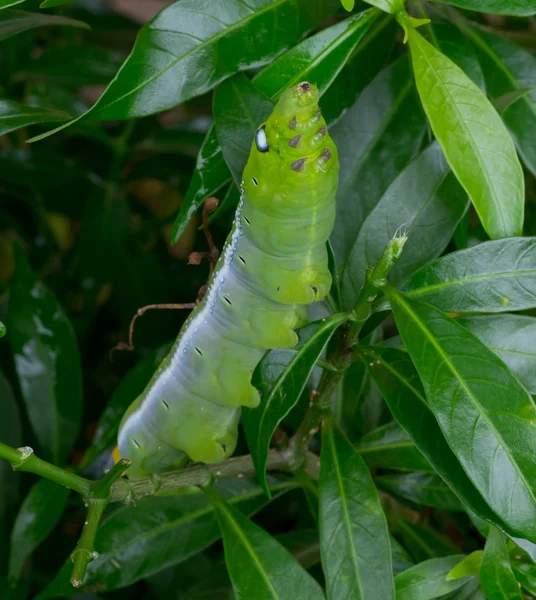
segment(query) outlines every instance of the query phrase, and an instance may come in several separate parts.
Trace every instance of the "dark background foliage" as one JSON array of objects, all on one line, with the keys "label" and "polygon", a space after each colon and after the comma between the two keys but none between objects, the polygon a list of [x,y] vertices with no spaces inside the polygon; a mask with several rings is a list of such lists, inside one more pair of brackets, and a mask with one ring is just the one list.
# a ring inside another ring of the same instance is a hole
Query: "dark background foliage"
[{"label": "dark background foliage", "polygon": [[[321,371],[328,339],[344,317],[301,333],[301,352],[270,352],[255,377],[265,389],[266,423],[246,414],[236,455],[251,453],[260,477],[222,478],[216,488],[229,503],[197,493],[178,493],[110,507],[98,533],[86,591],[70,587],[70,555],[87,514],[79,498],[53,482],[15,473],[0,460],[0,597],[17,600],[74,596],[80,599],[221,599],[252,596],[256,583],[240,579],[253,568],[233,536],[237,523],[256,539],[270,575],[281,598],[323,597],[316,579],[332,598],[390,598],[393,572],[397,598],[404,600],[536,597],[535,464],[523,456],[534,454],[533,406],[527,393],[536,394],[536,240],[536,98],[536,7],[533,0],[408,1],[407,10],[413,17],[433,20],[418,29],[428,46],[408,24],[411,59],[391,2],[356,3],[336,0],[179,0],[175,2],[100,0],[0,0],[0,319],[8,329],[0,344],[0,441],[13,446],[28,445],[48,461],[96,479],[110,466],[110,453],[123,412],[145,386],[188,314],[183,310],[150,310],[135,323],[135,351],[111,350],[128,339],[129,323],[138,309],[149,304],[193,302],[208,275],[208,264],[188,265],[189,254],[208,250],[199,219],[204,199],[214,194],[220,200],[209,227],[219,249],[228,234],[253,133],[285,87],[306,78],[320,86],[322,111],[340,151],[341,171],[337,221],[331,243],[338,276],[329,302],[312,310],[311,320],[354,308],[366,276],[394,235],[408,234],[407,244],[389,279],[400,291],[387,294],[397,325],[383,296],[376,301],[352,362],[331,401],[335,421],[312,440],[312,451],[323,453],[319,487],[306,473],[262,479],[270,440],[282,447],[299,426]],[[339,583],[352,549],[328,534],[344,524],[361,550],[359,573],[365,594]],[[339,469],[351,504],[342,507],[333,475]],[[463,428],[465,422],[494,454],[488,465],[485,452]],[[433,81],[425,64],[430,58],[439,73],[448,71],[445,81]],[[252,532],[245,514],[277,540]],[[505,503],[504,497],[521,487],[528,493]],[[483,403],[475,414],[463,395]],[[284,545],[313,577],[282,552]],[[459,394],[461,408],[453,422],[451,412]],[[471,380],[479,378],[487,387],[475,391]],[[523,179],[525,183],[525,219],[522,227]]]}]

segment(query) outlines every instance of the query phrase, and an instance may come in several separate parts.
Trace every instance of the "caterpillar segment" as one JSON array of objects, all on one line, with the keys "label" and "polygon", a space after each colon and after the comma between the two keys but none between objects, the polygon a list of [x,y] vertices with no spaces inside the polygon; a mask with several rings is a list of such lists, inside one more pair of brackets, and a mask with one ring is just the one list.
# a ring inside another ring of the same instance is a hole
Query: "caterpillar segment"
[{"label": "caterpillar segment", "polygon": [[303,82],[285,91],[268,120],[257,129],[243,177],[241,199],[232,228],[202,301],[193,311],[183,326],[174,345],[143,392],[128,409],[121,422],[118,439],[120,455],[131,460],[130,477],[180,467],[189,459],[197,462],[216,463],[231,455],[235,449],[241,406],[256,407],[260,401],[259,392],[250,384],[253,371],[268,349],[291,348],[299,342],[295,329],[302,324],[306,305],[326,297],[331,285],[326,246],[335,219],[335,196],[338,180],[337,150],[327,131],[318,103],[319,95],[316,86]]}]

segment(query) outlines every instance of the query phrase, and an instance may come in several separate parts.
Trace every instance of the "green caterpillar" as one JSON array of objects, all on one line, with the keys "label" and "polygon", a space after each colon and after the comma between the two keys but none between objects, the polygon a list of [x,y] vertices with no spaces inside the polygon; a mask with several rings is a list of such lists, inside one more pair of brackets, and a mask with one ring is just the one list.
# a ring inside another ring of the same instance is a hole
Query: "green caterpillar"
[{"label": "green caterpillar", "polygon": [[326,297],[331,286],[326,246],[335,219],[335,199],[339,167],[336,147],[329,136],[318,105],[319,93],[315,85],[303,82],[285,91],[270,117],[257,131],[243,176],[241,199],[232,228],[203,299],[184,324],[173,347],[144,391],[127,410],[120,425],[118,443],[120,456],[131,459],[130,476],[138,476],[182,466],[187,459],[207,463],[217,463],[231,455],[235,449],[241,406],[254,407],[260,403],[260,394],[251,384],[252,373],[268,349],[291,348],[299,342],[295,329],[302,322],[306,305]]}]

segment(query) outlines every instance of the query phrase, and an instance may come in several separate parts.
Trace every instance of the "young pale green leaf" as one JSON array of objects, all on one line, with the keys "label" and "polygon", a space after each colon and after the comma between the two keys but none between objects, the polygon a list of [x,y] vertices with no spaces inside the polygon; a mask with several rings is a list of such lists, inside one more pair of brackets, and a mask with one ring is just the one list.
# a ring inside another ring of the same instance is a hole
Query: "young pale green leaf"
[{"label": "young pale green leaf", "polygon": [[223,540],[226,563],[236,597],[244,599],[253,598],[257,600],[293,600],[302,597],[312,600],[324,600],[324,594],[319,585],[283,546],[221,497],[212,487],[204,491],[212,503],[217,518]]},{"label": "young pale green leaf", "polygon": [[504,362],[531,394],[536,395],[536,347],[534,343],[536,336],[536,318],[528,316],[508,314],[502,315],[487,315],[462,317],[457,320],[460,324],[478,338]]},{"label": "young pale green leaf", "polygon": [[478,213],[484,228],[491,238],[503,238],[520,234],[523,225],[524,205],[524,183],[523,174],[512,139],[498,114],[482,92],[457,65],[428,42],[414,28],[409,28],[409,41],[415,78],[420,97],[434,133],[442,148],[448,163],[467,192]]},{"label": "young pale green leaf", "polygon": [[[134,506],[123,506],[106,518],[98,530],[94,546],[99,556],[89,564],[85,584],[96,585],[103,590],[112,590],[122,588],[187,559],[213,544],[220,536],[213,508],[202,493],[191,493],[174,496],[141,498]],[[238,480],[222,480],[216,485],[228,499],[229,503],[247,515],[252,515],[266,505],[267,501],[264,493],[253,481],[242,479]],[[69,583],[73,564],[69,559],[55,578],[38,598],[38,600],[74,595],[78,591]],[[294,482],[279,482],[271,486],[274,497],[296,487]]]},{"label": "young pale green leaf", "polygon": [[353,307],[364,284],[367,269],[376,264],[389,241],[399,232],[406,234],[408,239],[401,256],[390,273],[390,282],[401,282],[414,271],[442,253],[468,207],[467,196],[448,166],[439,145],[434,143],[407,166],[388,188],[364,222],[358,233],[341,276],[342,280],[341,290],[343,305],[349,309]]},{"label": "young pale green leaf", "polygon": [[46,457],[57,465],[65,460],[78,434],[82,413],[82,380],[80,358],[77,342],[70,322],[56,299],[37,278],[31,269],[22,248],[17,244],[15,248],[16,269],[11,289],[8,319],[8,337],[13,354],[21,390],[31,425]]},{"label": "young pale green leaf", "polygon": [[517,580],[523,587],[526,590],[533,595],[536,595],[536,565],[533,564],[513,562],[512,566],[514,574]]},{"label": "young pale green leaf", "polygon": [[[532,173],[536,176],[536,58],[527,51],[512,43],[484,31],[471,28],[468,32],[477,50],[486,80],[488,91],[491,98],[502,103],[503,118],[513,136],[522,160]],[[509,103],[505,102],[505,97]]]},{"label": "young pale green leaf", "polygon": [[507,538],[499,531],[492,527],[487,538],[486,542],[480,570],[480,583],[485,594],[487,600],[522,600],[522,596],[511,566],[507,545]]},{"label": "young pale green leaf", "polygon": [[395,422],[391,422],[376,429],[362,437],[356,447],[357,452],[361,455],[370,468],[384,468],[403,471],[433,471],[432,467],[415,445],[408,433]]},{"label": "young pale green leaf", "polygon": [[460,561],[464,559],[464,555],[454,555],[449,557],[431,559],[420,563],[401,573],[395,577],[396,595],[397,600],[432,600],[456,590],[466,583],[469,579],[459,579],[452,581],[447,581],[446,578],[448,574]]},{"label": "young pale green leaf", "polygon": [[501,312],[523,310],[536,307],[536,238],[513,238],[504,240],[486,242],[465,250],[451,253],[430,263],[415,273],[402,285],[401,290],[409,296],[429,303],[444,311],[461,313],[480,312]]},{"label": "young pale green leaf", "polygon": [[322,434],[321,468],[319,482],[320,506],[320,532],[322,564],[326,579],[327,597],[334,600],[374,598],[378,600],[394,599],[394,591],[390,543],[386,519],[381,506],[376,488],[364,461],[332,419],[323,422]]},{"label": "young pale green leaf", "polygon": [[25,1],[26,0],[0,0],[0,9],[4,9],[21,3]]},{"label": "young pale green leaf", "polygon": [[[377,14],[372,10],[349,18],[308,38],[285,53],[275,60],[253,78],[255,87],[268,98],[275,102],[282,91],[292,84],[305,80],[313,80],[319,87],[319,92],[323,94],[344,65],[350,52],[365,34]],[[206,135],[198,156],[196,167],[192,176],[187,193],[176,220],[171,242],[176,242],[204,199],[214,194],[231,180],[231,175],[223,156],[214,125]],[[336,98],[329,105],[341,105],[339,111],[346,109],[345,98]],[[247,107],[241,106],[242,110],[238,113],[236,105],[234,114],[244,118]],[[251,136],[242,142],[251,144]],[[257,127],[262,123],[258,121],[252,126]]]},{"label": "young pale green leaf", "polygon": [[352,11],[355,5],[355,0],[341,0],[341,3],[344,9],[350,12]]},{"label": "young pale green leaf", "polygon": [[[307,32],[321,24],[336,4],[338,0],[320,0],[311,4],[292,0],[253,0],[246,5],[240,0],[230,0],[220,4],[215,12],[213,5],[199,4],[198,0],[182,0],[166,7],[140,30],[131,53],[100,98],[81,118],[87,117],[96,120],[128,119],[157,113],[173,107],[210,90],[222,81],[237,72],[268,62],[283,49],[292,44]],[[77,120],[31,140],[37,141],[73,123]]]},{"label": "young pale green leaf", "polygon": [[478,550],[471,553],[453,568],[446,577],[447,581],[453,580],[470,576],[478,576],[480,571],[484,550]]},{"label": "young pale green leaf", "polygon": [[132,402],[132,398],[137,398],[143,391],[170,348],[168,343],[153,351],[139,361],[123,378],[115,390],[99,419],[97,427],[91,445],[87,450],[79,467],[83,469],[89,465],[102,453],[110,449],[116,442],[117,434],[120,422],[125,412]]},{"label": "young pale green leaf", "polygon": [[15,520],[11,537],[9,567],[9,578],[14,584],[20,577],[22,569],[26,560],[31,554],[49,535],[60,519],[66,507],[69,496],[71,490],[46,479],[41,479],[31,489],[22,504]]},{"label": "young pale green leaf", "polygon": [[[253,383],[262,393],[262,402],[257,409],[244,409],[242,418],[247,441],[260,485],[269,494],[266,479],[266,465],[271,439],[279,423],[287,415],[297,402],[317,361],[322,353],[334,331],[348,319],[348,314],[342,313],[310,324],[300,332],[303,339],[311,331],[313,332],[302,345],[297,353],[291,353],[279,350],[268,353],[254,373]],[[285,360],[288,356],[292,356],[290,361]]]},{"label": "young pale green leaf", "polygon": [[434,507],[440,510],[453,511],[464,511],[463,506],[457,497],[438,475],[434,473],[413,472],[415,473],[395,474],[382,475],[375,478],[375,482],[379,488],[402,500],[406,500],[414,504]]},{"label": "young pale green leaf", "polygon": [[430,1],[450,4],[465,9],[478,11],[486,13],[517,16],[519,17],[526,16],[530,16],[536,14],[536,6],[533,0],[432,0]]},{"label": "young pale green leaf", "polygon": [[377,346],[365,348],[363,352],[363,358],[389,407],[394,417],[412,438],[416,446],[433,466],[435,470],[456,494],[464,504],[468,506],[481,518],[494,523],[503,529],[506,527],[489,507],[464,470],[446,440],[427,402],[418,373],[407,353],[399,349]]},{"label": "young pale green leaf", "polygon": [[273,102],[258,90],[243,73],[239,73],[220,84],[215,90],[213,104],[214,122],[217,135],[225,161],[231,172],[236,184],[239,185],[242,180],[242,173],[246,165],[251,149],[252,141],[260,124],[264,122],[273,110]]},{"label": "young pale green leaf", "polygon": [[[0,441],[13,447],[18,447],[22,444],[20,411],[13,394],[11,387],[2,370],[0,370]],[[15,473],[11,465],[6,460],[0,460],[0,488],[2,492],[0,496],[0,539],[7,540],[11,529],[14,515],[17,508],[20,479],[19,473]],[[0,547],[0,565],[7,564],[8,545],[4,542]]]},{"label": "young pale green leaf", "polygon": [[429,406],[437,420],[445,438],[465,470],[490,507],[513,531],[532,541],[536,540],[536,498],[532,482],[536,476],[536,438],[533,433],[536,420],[536,407],[531,397],[511,373],[504,363],[481,342],[461,326],[436,308],[405,296],[390,287],[386,292],[392,307],[400,334],[422,380]]},{"label": "young pale green leaf", "polygon": [[54,122],[69,120],[71,117],[69,114],[51,109],[27,106],[14,102],[6,100],[0,100],[0,136],[9,132],[29,125]]},{"label": "young pale green leaf", "polygon": [[361,94],[354,104],[331,130],[331,134],[338,148],[340,165],[339,188],[337,194],[337,216],[331,240],[339,268],[344,270],[361,228],[365,220],[395,178],[419,151],[426,129],[426,125],[411,78],[407,59],[402,58],[380,72]]},{"label": "young pale green leaf", "polygon": [[22,32],[41,27],[48,26],[66,26],[87,29],[91,28],[87,24],[80,21],[65,17],[30,12],[12,9],[0,10],[0,41],[5,40]]},{"label": "young pale green leaf", "polygon": [[473,46],[467,37],[454,24],[447,23],[430,23],[425,29],[430,35],[430,39],[435,47],[461,68],[470,79],[485,93],[486,87],[484,75],[477,55]]},{"label": "young pale green leaf", "polygon": [[57,86],[62,85],[73,87],[77,87],[85,85],[98,85],[108,83],[122,63],[123,56],[116,52],[112,52],[102,47],[78,44],[58,47],[49,47],[36,59],[28,61],[17,75],[17,78],[39,82],[50,82]]}]

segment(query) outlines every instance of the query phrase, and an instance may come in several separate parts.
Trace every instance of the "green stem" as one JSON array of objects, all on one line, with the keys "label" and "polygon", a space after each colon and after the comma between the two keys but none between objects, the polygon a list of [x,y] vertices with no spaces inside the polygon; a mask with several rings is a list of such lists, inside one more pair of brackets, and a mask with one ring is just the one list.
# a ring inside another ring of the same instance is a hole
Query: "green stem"
[{"label": "green stem", "polygon": [[3,458],[10,462],[14,470],[33,473],[51,480],[59,484],[72,489],[85,497],[90,492],[91,488],[92,482],[68,471],[45,461],[34,455],[32,448],[26,447],[15,449],[10,447],[0,442],[0,458]]}]

